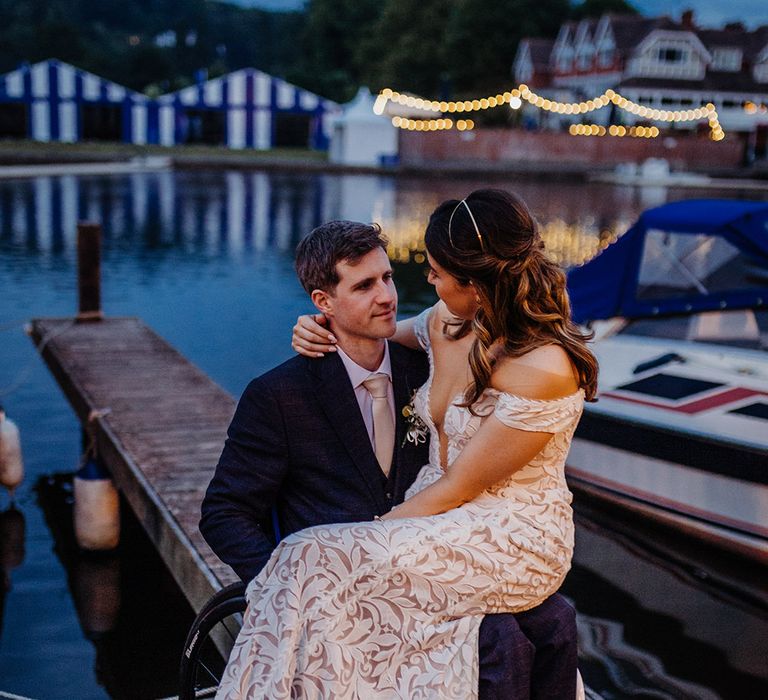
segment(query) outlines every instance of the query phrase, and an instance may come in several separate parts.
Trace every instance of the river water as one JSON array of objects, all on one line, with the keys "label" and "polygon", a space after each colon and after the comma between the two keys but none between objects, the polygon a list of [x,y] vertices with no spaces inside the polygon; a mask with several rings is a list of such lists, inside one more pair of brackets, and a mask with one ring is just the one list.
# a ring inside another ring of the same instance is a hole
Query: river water
[{"label": "river water", "polygon": [[[21,430],[27,473],[12,508],[4,492],[0,497],[0,691],[33,698],[160,698],[175,694],[179,653],[193,614],[131,515],[124,512],[122,544],[114,554],[87,557],[74,546],[71,524],[71,476],[81,458],[82,438],[79,423],[24,332],[24,323],[34,317],[72,316],[76,309],[76,223],[79,218],[103,224],[103,307],[108,315],[138,315],[233,395],[238,395],[251,378],[290,356],[289,333],[297,315],[310,307],[292,271],[295,243],[318,223],[333,218],[380,222],[390,237],[402,315],[409,315],[435,299],[422,274],[422,233],[428,214],[438,202],[490,184],[474,180],[199,171],[144,173],[106,177],[45,177],[0,181],[0,401]],[[768,698],[768,602],[765,573],[652,530],[648,525],[577,499],[577,546],[574,566],[563,589],[579,610],[581,670],[588,684],[604,698]],[[714,192],[635,188],[558,181],[518,179],[491,183],[520,192],[538,216],[548,249],[566,266],[585,260],[624,231],[643,209],[674,199],[718,195]]]}]

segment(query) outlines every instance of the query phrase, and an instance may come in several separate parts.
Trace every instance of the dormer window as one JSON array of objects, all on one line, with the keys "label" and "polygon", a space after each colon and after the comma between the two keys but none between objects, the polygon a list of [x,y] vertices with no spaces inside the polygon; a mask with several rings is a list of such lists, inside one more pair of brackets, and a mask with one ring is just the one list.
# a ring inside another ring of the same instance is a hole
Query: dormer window
[{"label": "dormer window", "polygon": [[687,52],[679,48],[669,47],[660,47],[658,51],[658,61],[665,63],[683,63],[687,58]]},{"label": "dormer window", "polygon": [[573,50],[568,48],[563,48],[557,56],[557,71],[563,73],[567,73],[572,70],[573,58]]},{"label": "dormer window", "polygon": [[768,83],[768,56],[762,60],[755,63],[753,67],[753,75],[756,81],[762,83]]},{"label": "dormer window", "polygon": [[610,66],[613,62],[614,56],[614,52],[612,48],[604,48],[599,51],[598,60],[600,67],[606,67]]},{"label": "dormer window", "polygon": [[740,48],[724,47],[719,48],[715,48],[712,53],[712,61],[711,68],[714,70],[735,72],[741,70],[742,64],[742,52]]}]

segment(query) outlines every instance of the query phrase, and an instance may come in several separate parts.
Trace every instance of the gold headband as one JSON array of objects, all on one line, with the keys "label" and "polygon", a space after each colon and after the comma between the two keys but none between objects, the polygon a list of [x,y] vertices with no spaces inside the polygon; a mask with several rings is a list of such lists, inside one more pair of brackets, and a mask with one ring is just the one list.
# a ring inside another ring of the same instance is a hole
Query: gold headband
[{"label": "gold headband", "polygon": [[456,247],[452,239],[451,228],[452,221],[455,214],[459,207],[463,204],[467,211],[473,224],[477,238],[479,242],[481,250],[484,250],[483,239],[478,226],[469,206],[466,201],[466,199],[462,199],[455,207],[449,219],[448,230],[448,236],[452,247],[456,248]]}]

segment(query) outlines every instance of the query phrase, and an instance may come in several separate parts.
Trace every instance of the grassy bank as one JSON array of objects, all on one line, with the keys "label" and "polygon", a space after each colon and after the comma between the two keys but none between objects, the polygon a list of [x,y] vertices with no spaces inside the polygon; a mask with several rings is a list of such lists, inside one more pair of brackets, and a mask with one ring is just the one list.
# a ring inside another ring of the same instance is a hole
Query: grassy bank
[{"label": "grassy bank", "polygon": [[[221,146],[183,145],[168,147],[153,145],[137,145],[121,143],[88,142],[84,143],[43,143],[22,140],[18,141],[0,141],[0,166],[84,163],[125,162],[137,157],[164,157],[169,159],[175,168],[186,169],[246,169],[396,175],[415,175],[421,177],[441,177],[447,174],[486,179],[505,178],[514,173],[523,173],[531,177],[552,177],[551,167],[523,164],[513,168],[510,164],[468,163],[438,163],[417,167],[399,167],[353,166],[330,162],[326,152],[295,148],[279,148],[267,150],[242,149],[236,150]],[[559,178],[566,179],[586,176],[587,169],[580,165],[573,168],[560,167]]]},{"label": "grassy bank", "polygon": [[189,145],[168,147],[155,145],[137,145],[121,143],[92,142],[76,143],[43,143],[31,141],[7,141],[0,141],[0,165],[15,165],[49,163],[126,161],[136,157],[157,156],[170,158],[174,163],[205,161],[212,163],[236,163],[251,162],[255,166],[272,161],[304,162],[314,164],[327,163],[327,154],[323,152],[296,148],[279,148],[262,151],[250,149],[236,150],[223,147],[200,145]]}]

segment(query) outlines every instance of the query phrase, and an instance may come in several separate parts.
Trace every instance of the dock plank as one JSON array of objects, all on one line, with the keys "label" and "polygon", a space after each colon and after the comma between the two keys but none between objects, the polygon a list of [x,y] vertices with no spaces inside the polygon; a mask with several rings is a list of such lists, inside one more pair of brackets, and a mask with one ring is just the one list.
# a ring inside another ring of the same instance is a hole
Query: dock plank
[{"label": "dock plank", "polygon": [[234,399],[180,353],[137,318],[109,318],[95,323],[77,323],[72,319],[37,319],[32,322],[32,338],[84,427],[93,411],[102,414],[90,422],[100,457],[193,608],[197,611],[215,591],[238,578],[208,547],[198,529],[200,505],[222,447],[235,406]]}]

